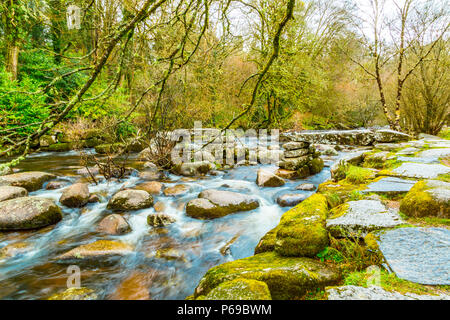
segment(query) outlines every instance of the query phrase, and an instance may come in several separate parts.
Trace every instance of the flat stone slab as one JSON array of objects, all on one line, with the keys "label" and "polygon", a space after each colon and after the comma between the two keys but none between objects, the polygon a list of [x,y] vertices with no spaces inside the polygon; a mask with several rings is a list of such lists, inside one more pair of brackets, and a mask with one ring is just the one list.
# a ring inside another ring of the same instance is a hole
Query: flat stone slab
[{"label": "flat stone slab", "polygon": [[379,247],[389,266],[398,277],[413,282],[428,285],[450,285],[450,230],[442,228],[400,228],[387,231],[381,234],[378,243]]},{"label": "flat stone slab", "polygon": [[418,157],[423,158],[441,158],[450,156],[450,148],[437,148],[435,149],[430,149],[423,151],[418,154]]},{"label": "flat stone slab", "polygon": [[394,175],[399,176],[413,178],[432,179],[436,178],[440,175],[445,174],[450,172],[450,167],[445,166],[440,164],[432,164],[410,163],[403,163],[400,167],[393,169],[392,172]]},{"label": "flat stone slab", "polygon": [[393,177],[387,177],[379,180],[368,185],[366,189],[361,192],[365,193],[369,193],[374,192],[372,193],[388,194],[392,195],[396,194],[405,193],[409,192],[414,185],[417,181],[407,180],[399,178]]},{"label": "flat stone slab", "polygon": [[436,295],[418,295],[413,293],[409,293],[401,294],[397,292],[391,292],[387,291],[380,287],[376,286],[369,286],[368,288],[357,286],[349,285],[346,286],[327,288],[326,291],[329,300],[446,300],[450,299],[450,296],[444,294],[435,296]]},{"label": "flat stone slab", "polygon": [[365,237],[369,232],[380,229],[393,227],[404,223],[396,210],[392,209],[387,209],[385,205],[379,200],[360,200],[358,201],[351,201],[344,204],[340,211],[342,210],[343,214],[327,220],[327,228],[334,237]]}]

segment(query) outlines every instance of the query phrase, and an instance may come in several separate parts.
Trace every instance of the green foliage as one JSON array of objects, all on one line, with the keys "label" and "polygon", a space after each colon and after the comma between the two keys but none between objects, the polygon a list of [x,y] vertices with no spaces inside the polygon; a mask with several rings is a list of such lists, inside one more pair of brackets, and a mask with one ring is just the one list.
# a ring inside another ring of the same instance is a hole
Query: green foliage
[{"label": "green foliage", "polygon": [[443,129],[439,132],[438,136],[444,139],[449,140],[450,140],[450,128],[448,127],[447,127]]},{"label": "green foliage", "polygon": [[338,263],[343,261],[343,257],[341,253],[337,250],[334,248],[330,247],[326,247],[324,250],[317,254],[317,257],[323,262],[328,261],[332,261]]},{"label": "green foliage", "polygon": [[353,184],[364,184],[368,182],[368,180],[374,176],[372,170],[355,166],[349,166],[346,172],[346,177],[347,181]]}]

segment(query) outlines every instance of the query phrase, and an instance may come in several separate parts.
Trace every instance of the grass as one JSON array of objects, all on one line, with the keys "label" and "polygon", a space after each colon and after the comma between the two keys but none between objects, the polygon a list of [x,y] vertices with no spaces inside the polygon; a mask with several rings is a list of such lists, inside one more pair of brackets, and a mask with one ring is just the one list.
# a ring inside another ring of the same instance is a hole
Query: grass
[{"label": "grass", "polygon": [[440,133],[437,135],[440,137],[447,140],[450,140],[450,128],[444,128],[446,129],[442,129]]},{"label": "grass", "polygon": [[437,180],[440,180],[446,182],[450,182],[450,173],[446,173],[448,174],[445,174],[438,176]]},{"label": "grass", "polygon": [[372,170],[355,166],[349,166],[346,172],[346,180],[351,183],[354,184],[364,184],[374,177],[374,174]]}]

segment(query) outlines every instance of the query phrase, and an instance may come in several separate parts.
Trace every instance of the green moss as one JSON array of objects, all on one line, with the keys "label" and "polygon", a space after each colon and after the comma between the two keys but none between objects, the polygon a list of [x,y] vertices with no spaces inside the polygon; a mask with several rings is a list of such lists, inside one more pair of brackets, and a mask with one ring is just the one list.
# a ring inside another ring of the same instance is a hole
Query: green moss
[{"label": "green moss", "polygon": [[446,173],[448,174],[444,174],[437,177],[437,181],[438,180],[446,182],[450,182],[450,173]]},{"label": "green moss", "polygon": [[48,300],[93,300],[97,299],[97,295],[95,294],[94,290],[87,288],[82,288],[84,287],[80,288],[70,288],[61,293],[55,294],[48,298]]},{"label": "green moss", "polygon": [[282,217],[276,234],[275,251],[284,256],[301,256],[314,257],[328,245],[328,233],[325,227],[325,224],[328,212],[328,203],[326,197],[320,194],[315,194],[292,209],[286,212]]},{"label": "green moss", "polygon": [[319,173],[323,170],[324,165],[324,161],[320,158],[316,158],[312,160],[311,161],[308,166],[309,166],[310,171],[311,175]]},{"label": "green moss", "polygon": [[328,192],[324,193],[324,195],[327,199],[328,204],[329,208],[333,208],[341,204],[342,202],[342,200],[338,194],[333,192]]},{"label": "green moss", "polygon": [[276,234],[278,230],[278,226],[277,226],[265,234],[261,239],[255,249],[254,254],[256,254],[273,251],[275,249],[276,235]]},{"label": "green moss", "polygon": [[349,166],[346,172],[346,179],[349,183],[361,185],[359,184],[365,184],[370,181],[369,180],[374,178],[375,176],[372,170],[355,166]]},{"label": "green moss", "polygon": [[261,281],[267,284],[273,299],[280,300],[298,299],[309,291],[319,288],[323,288],[333,283],[337,284],[341,278],[339,270],[327,266],[319,261],[302,257],[303,258],[282,257],[274,252],[267,252],[247,258],[226,263],[215,267],[209,270],[202,279],[196,289],[194,295],[196,297],[209,294],[215,288],[224,282],[233,280],[239,278],[251,279]]},{"label": "green moss", "polygon": [[74,146],[72,143],[55,143],[57,144],[50,145],[47,150],[49,151],[56,152],[66,152],[72,150]]},{"label": "green moss", "polygon": [[98,145],[95,147],[95,151],[100,154],[105,154],[118,152],[125,147],[123,143],[116,143],[112,144],[104,144]]},{"label": "green moss", "polygon": [[268,287],[265,282],[249,279],[242,278],[238,278],[231,281],[227,281],[221,284],[212,290],[203,300],[272,300],[270,292]]},{"label": "green moss", "polygon": [[[439,288],[431,286],[427,286],[407,281],[399,278],[393,273],[389,273],[383,270],[380,270],[380,280],[379,285],[387,291],[394,292],[392,291],[398,292],[402,294],[409,293],[434,295],[432,294],[438,294]],[[366,287],[371,284],[371,279],[373,279],[373,273],[364,271],[350,273],[346,276],[344,282],[345,285],[352,285]]]},{"label": "green moss", "polygon": [[439,133],[438,136],[444,139],[449,140],[450,140],[450,128],[444,128],[446,129],[442,129]]},{"label": "green moss", "polygon": [[[441,205],[436,201],[432,197],[428,192],[425,191],[429,189],[425,181],[418,181],[403,199],[401,202],[400,208],[401,212],[405,214],[409,217],[416,217],[435,216],[440,215],[443,209]],[[448,213],[448,207],[447,210]]]}]

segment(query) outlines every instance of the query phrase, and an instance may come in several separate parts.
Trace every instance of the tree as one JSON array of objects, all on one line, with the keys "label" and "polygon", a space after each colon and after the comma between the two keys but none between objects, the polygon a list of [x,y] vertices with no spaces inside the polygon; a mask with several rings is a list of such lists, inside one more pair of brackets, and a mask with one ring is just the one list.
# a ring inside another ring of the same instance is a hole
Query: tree
[{"label": "tree", "polygon": [[[404,0],[404,1],[369,0],[368,6],[371,10],[365,10],[360,3],[358,13],[369,11],[367,16],[359,15],[354,17],[355,27],[360,31],[361,37],[360,41],[366,47],[367,53],[364,57],[351,59],[356,63],[377,83],[380,102],[387,121],[392,129],[401,130],[400,120],[401,116],[401,106],[404,86],[409,78],[430,54],[435,46],[443,37],[450,25],[447,19],[448,15],[446,4],[435,1]],[[395,74],[394,95],[393,100],[387,96],[386,83],[390,76],[386,74]],[[418,52],[412,53],[413,46],[421,38],[429,44],[422,47]],[[393,11],[393,15],[388,14]],[[391,7],[387,8],[388,3]],[[407,59],[409,63],[405,64]]]}]

